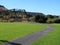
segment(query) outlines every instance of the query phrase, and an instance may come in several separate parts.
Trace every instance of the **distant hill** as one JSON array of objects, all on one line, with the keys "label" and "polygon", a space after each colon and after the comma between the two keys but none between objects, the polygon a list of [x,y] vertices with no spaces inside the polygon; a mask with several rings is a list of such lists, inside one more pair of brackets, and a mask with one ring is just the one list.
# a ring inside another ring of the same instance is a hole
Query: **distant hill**
[{"label": "distant hill", "polygon": [[24,14],[35,15],[41,15],[43,13],[33,12],[26,12],[26,10],[24,9],[10,9],[10,10],[5,7],[6,6],[0,5],[0,13],[2,11],[6,13],[6,11],[7,11],[11,12],[9,11],[14,12],[18,13],[18,11],[21,15],[23,13]]},{"label": "distant hill", "polygon": [[7,11],[8,9],[1,5],[0,6],[0,11]]}]

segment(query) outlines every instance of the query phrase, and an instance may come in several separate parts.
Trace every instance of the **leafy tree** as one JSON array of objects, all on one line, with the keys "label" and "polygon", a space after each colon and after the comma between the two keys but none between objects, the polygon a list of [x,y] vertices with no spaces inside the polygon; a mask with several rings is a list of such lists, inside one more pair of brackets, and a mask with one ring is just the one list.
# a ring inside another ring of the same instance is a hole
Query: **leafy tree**
[{"label": "leafy tree", "polygon": [[35,21],[41,23],[46,23],[47,17],[42,13],[39,14],[41,15],[36,15],[35,17]]}]

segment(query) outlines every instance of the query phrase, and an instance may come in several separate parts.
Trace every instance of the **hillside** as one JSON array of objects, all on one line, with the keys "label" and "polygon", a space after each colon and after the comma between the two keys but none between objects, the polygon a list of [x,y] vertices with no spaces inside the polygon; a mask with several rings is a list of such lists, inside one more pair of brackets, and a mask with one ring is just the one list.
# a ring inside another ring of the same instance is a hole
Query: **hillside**
[{"label": "hillside", "polygon": [[5,6],[0,5],[0,11],[6,11],[8,9],[4,7]]}]

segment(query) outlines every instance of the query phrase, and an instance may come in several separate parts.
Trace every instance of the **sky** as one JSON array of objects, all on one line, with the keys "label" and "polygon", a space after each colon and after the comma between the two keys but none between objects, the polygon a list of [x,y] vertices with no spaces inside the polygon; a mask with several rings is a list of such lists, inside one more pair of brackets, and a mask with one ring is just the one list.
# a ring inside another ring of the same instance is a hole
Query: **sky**
[{"label": "sky", "polygon": [[26,11],[33,12],[38,12],[43,13],[47,15],[48,14],[56,15],[60,15],[60,0],[0,0],[0,5],[2,5],[9,9],[15,8],[18,9],[25,9]]}]

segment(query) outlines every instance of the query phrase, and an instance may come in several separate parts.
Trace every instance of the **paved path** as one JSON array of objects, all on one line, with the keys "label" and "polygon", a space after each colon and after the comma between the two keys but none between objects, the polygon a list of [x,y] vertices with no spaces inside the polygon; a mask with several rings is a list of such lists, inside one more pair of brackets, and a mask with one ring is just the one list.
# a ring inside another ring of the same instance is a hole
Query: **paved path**
[{"label": "paved path", "polygon": [[[21,38],[15,39],[17,40],[13,40],[10,42],[18,43],[14,45],[20,45],[18,44],[24,45],[28,45],[35,41],[36,40],[44,36],[53,30],[55,28],[52,26],[48,26],[48,28],[41,30],[37,32],[33,33],[29,35],[27,35]],[[11,45],[13,44],[9,44],[5,43],[5,44],[2,45]]]}]

